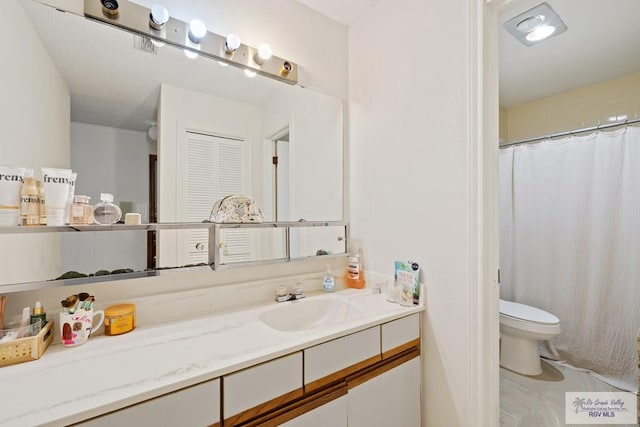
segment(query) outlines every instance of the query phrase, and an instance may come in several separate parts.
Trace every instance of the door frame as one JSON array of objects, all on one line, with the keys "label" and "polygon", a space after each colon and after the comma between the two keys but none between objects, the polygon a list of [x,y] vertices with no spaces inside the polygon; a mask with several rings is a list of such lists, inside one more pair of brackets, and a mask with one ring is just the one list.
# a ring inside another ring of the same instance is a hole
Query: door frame
[{"label": "door frame", "polygon": [[[148,163],[149,202],[149,223],[157,223],[157,161],[158,157],[157,154],[151,154],[150,153]],[[156,235],[155,231],[147,231],[147,269],[156,269]]]}]

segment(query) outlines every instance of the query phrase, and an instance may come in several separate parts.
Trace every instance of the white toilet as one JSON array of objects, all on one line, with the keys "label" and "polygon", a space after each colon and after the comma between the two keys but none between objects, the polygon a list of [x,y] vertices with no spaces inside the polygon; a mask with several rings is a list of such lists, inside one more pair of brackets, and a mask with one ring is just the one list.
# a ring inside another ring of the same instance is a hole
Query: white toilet
[{"label": "white toilet", "polygon": [[[538,351],[538,340],[549,341],[561,332],[559,319],[554,315],[540,309],[523,304],[500,300],[500,333],[501,337],[500,358],[500,366],[525,375],[538,375],[542,373],[540,358]],[[555,354],[555,348],[550,344],[551,349]]]}]

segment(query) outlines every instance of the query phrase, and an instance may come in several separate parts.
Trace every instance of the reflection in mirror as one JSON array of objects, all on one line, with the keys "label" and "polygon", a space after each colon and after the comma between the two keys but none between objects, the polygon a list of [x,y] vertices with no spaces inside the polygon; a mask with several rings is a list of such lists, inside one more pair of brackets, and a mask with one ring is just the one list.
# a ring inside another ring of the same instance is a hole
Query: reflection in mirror
[{"label": "reflection in mirror", "polygon": [[[23,146],[2,147],[8,163],[36,169],[36,177],[41,166],[70,168],[77,172],[76,194],[91,196],[91,204],[98,202],[100,193],[112,193],[124,212],[140,212],[143,220],[163,222],[201,221],[207,218],[214,200],[236,191],[254,197],[269,222],[276,219],[274,194],[287,195],[280,198],[278,220],[342,220],[342,101],[325,95],[258,76],[248,79],[242,71],[204,58],[188,59],[180,50],[167,46],[159,48],[138,36],[27,0],[9,0],[3,22],[8,38],[3,45],[8,60],[23,71],[11,74],[15,88],[38,88],[39,96],[14,95],[33,104],[28,107],[42,129],[61,129],[30,140]],[[189,235],[184,231],[157,236],[157,249],[147,254],[147,235],[140,233],[76,233],[0,236],[18,241],[12,263],[37,253],[48,258],[28,275],[20,274],[20,281],[50,280],[68,270],[90,272],[100,266],[83,264],[91,251],[86,244],[107,248],[99,257],[105,266],[120,264],[113,254],[136,251],[121,267],[142,270],[150,264],[160,267],[173,267],[187,264],[184,254]],[[289,138],[287,167],[281,167],[276,188],[271,139],[286,128]],[[221,140],[234,143],[240,149],[228,159]],[[255,237],[251,247],[267,248],[276,246]],[[16,275],[3,272],[0,283],[16,283]],[[150,157],[157,155],[157,175],[150,170]],[[251,255],[256,258],[268,255],[263,248]],[[150,188],[156,188],[155,197],[150,201]],[[319,246],[312,239],[308,243],[309,247]],[[203,148],[209,158],[198,153]],[[16,138],[9,128],[6,135]],[[15,38],[21,39],[18,50]],[[199,174],[206,180],[196,181]]]}]

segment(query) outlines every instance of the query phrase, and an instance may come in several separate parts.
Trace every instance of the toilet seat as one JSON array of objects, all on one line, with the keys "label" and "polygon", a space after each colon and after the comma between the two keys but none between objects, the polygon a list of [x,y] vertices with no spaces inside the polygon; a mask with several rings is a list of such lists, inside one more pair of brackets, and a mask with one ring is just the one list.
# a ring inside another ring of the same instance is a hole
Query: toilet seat
[{"label": "toilet seat", "polygon": [[558,318],[552,314],[540,309],[523,304],[508,301],[500,300],[500,324],[524,331],[535,333],[548,334],[560,334],[560,322]]},{"label": "toilet seat", "polygon": [[561,332],[559,319],[552,314],[540,309],[523,304],[500,300],[500,334],[501,338],[500,351],[500,365],[505,368],[524,375],[540,375],[542,371],[538,347],[538,341],[550,341]]}]

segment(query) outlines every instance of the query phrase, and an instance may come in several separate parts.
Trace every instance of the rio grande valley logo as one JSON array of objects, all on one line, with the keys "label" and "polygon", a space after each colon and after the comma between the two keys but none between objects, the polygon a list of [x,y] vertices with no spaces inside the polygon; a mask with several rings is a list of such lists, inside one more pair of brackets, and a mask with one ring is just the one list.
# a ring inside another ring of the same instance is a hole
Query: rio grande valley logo
[{"label": "rio grande valley logo", "polygon": [[637,416],[636,397],[633,393],[619,392],[567,392],[565,396],[566,405],[565,410],[565,420],[566,424],[633,424],[637,422]]}]

